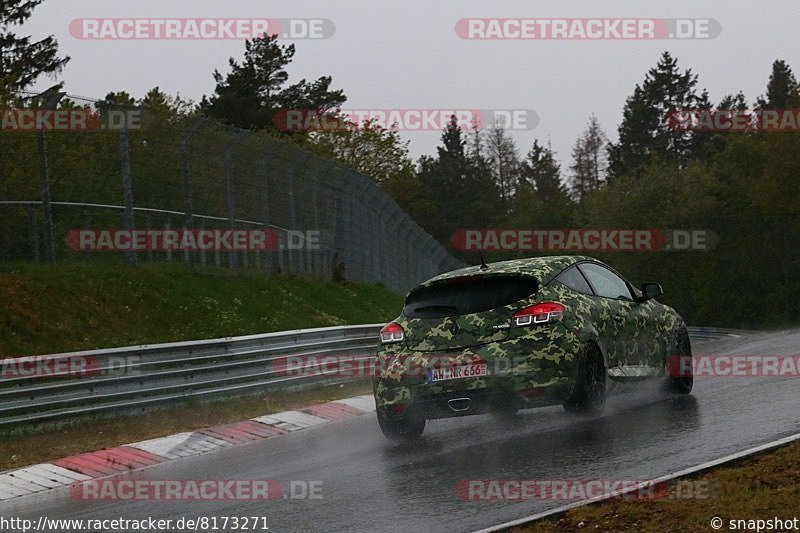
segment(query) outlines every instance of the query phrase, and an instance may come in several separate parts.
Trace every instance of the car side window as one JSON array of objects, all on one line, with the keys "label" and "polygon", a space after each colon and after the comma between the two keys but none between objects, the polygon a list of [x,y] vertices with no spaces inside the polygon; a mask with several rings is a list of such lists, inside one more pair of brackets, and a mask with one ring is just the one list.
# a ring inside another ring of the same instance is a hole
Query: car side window
[{"label": "car side window", "polygon": [[570,288],[578,292],[590,295],[594,293],[585,278],[577,268],[573,266],[567,269],[557,276],[556,280]]},{"label": "car side window", "polygon": [[584,263],[579,266],[580,270],[585,274],[599,296],[618,299],[632,300],[631,293],[626,282],[613,272],[606,268],[597,264],[591,263]]}]

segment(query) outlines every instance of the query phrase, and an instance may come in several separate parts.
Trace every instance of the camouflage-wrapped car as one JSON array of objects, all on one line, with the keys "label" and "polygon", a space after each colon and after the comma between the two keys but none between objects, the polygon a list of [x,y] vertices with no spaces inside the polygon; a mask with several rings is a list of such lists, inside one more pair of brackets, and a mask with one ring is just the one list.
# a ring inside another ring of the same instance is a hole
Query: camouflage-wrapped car
[{"label": "camouflage-wrapped car", "polygon": [[608,394],[625,388],[626,384],[652,378],[662,379],[675,392],[688,393],[692,387],[692,374],[673,374],[666,371],[669,358],[677,355],[690,356],[691,350],[685,324],[675,310],[654,300],[662,293],[660,285],[644,282],[640,291],[602,262],[583,256],[557,256],[514,260],[464,268],[434,277],[409,292],[401,315],[381,330],[381,341],[377,355],[374,388],[380,426],[386,437],[404,439],[420,437],[427,419],[489,412],[510,415],[523,408],[562,403],[567,411],[591,415],[601,412]]}]

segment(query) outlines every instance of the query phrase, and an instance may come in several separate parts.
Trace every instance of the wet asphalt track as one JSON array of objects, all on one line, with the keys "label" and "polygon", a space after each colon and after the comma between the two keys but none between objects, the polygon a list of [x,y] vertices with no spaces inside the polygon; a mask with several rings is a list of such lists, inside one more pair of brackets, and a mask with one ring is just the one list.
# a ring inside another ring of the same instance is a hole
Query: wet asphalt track
[{"label": "wet asphalt track", "polygon": [[[78,502],[61,489],[0,504],[0,516],[67,518],[174,518],[200,516],[266,516],[270,531],[472,531],[555,507],[567,502],[463,502],[455,496],[454,485],[461,479],[510,478],[557,479],[645,479],[664,475],[800,431],[800,378],[728,378],[697,379],[693,395],[676,399],[648,389],[610,399],[604,416],[590,420],[571,418],[558,407],[524,411],[513,426],[488,416],[429,422],[423,442],[413,447],[390,445],[381,435],[373,414],[206,455],[172,462],[132,474],[143,479],[279,479],[284,485],[290,480],[323,480],[323,500],[282,500],[264,503],[234,501],[212,502]],[[787,333],[758,334],[695,345],[695,353],[736,354],[800,354],[800,330]]]}]

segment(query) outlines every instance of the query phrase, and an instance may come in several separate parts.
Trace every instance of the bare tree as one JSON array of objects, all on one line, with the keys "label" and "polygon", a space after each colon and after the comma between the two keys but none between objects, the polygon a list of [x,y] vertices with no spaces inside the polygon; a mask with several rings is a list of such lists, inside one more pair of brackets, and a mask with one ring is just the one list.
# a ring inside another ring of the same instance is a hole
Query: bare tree
[{"label": "bare tree", "polygon": [[569,182],[570,192],[575,200],[581,202],[590,193],[599,188],[606,178],[608,169],[607,150],[608,140],[595,115],[591,116],[583,133],[576,141],[572,151],[573,162],[570,168],[571,174]]},{"label": "bare tree", "polygon": [[494,123],[485,135],[486,160],[488,160],[492,176],[496,184],[502,200],[510,200],[515,193],[520,174],[520,166],[518,150],[515,142],[506,129]]}]

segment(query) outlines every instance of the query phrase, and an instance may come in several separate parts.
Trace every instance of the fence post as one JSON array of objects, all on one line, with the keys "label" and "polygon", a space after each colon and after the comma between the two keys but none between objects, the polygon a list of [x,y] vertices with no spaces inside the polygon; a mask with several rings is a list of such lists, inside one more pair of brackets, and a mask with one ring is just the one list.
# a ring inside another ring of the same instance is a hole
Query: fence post
[{"label": "fence post", "polygon": [[[37,144],[39,160],[40,174],[40,191],[43,213],[43,218],[45,249],[45,253],[48,263],[55,264],[55,249],[49,175],[47,147],[44,129],[42,127],[37,133]],[[61,92],[55,92],[49,94],[43,105],[43,109],[54,109],[58,103],[67,93]],[[48,90],[38,96],[43,97],[47,95]]]},{"label": "fence post", "polygon": [[338,267],[341,263],[346,270],[347,244],[347,232],[345,210],[346,212],[346,200],[344,197],[345,171],[337,166],[336,173],[332,179],[334,186],[330,187],[334,192],[333,197],[332,218],[331,222],[332,228],[332,249],[329,259],[329,271],[331,278],[336,280],[345,273]]},{"label": "fence post", "polygon": [[356,259],[356,255],[354,246],[355,228],[354,202],[355,193],[354,188],[350,174],[347,174],[348,185],[347,190],[347,195],[345,201],[345,208],[343,214],[344,255],[347,257],[346,266],[346,279],[350,280],[355,269]]},{"label": "fence post", "polygon": [[[269,178],[268,165],[269,157],[273,151],[271,147],[262,156],[259,163],[259,171],[262,181],[259,193],[259,200],[261,215],[262,226],[265,232],[270,232],[269,186]],[[257,257],[261,257],[262,253],[264,254],[265,270],[269,271],[273,270],[271,250],[266,250],[257,252]]]},{"label": "fence post", "polygon": [[423,281],[426,277],[426,271],[423,263],[424,251],[423,253],[424,241],[418,227],[414,227],[413,238],[414,245],[413,246],[413,257],[415,261],[416,269],[416,281]]},{"label": "fence post", "polygon": [[3,154],[3,146],[1,142],[0,143],[0,183],[5,182],[5,172],[4,167],[5,169]]},{"label": "fence post", "polygon": [[368,192],[366,184],[368,179],[359,173],[358,176],[360,184],[357,208],[357,212],[359,231],[359,240],[360,276],[357,281],[364,282],[368,282],[370,273],[371,259],[369,255],[371,242],[369,239],[369,222],[368,218],[369,212],[369,206],[367,202]]},{"label": "fence post", "polygon": [[[193,229],[193,212],[192,185],[189,170],[189,142],[199,129],[208,119],[202,118],[197,121],[182,138],[179,145],[180,157],[180,170],[185,214],[184,229],[190,231]],[[184,249],[184,258],[187,265],[191,266],[192,262],[192,255],[188,249]]]},{"label": "fence post", "polygon": [[439,268],[437,263],[434,259],[439,251],[440,246],[438,241],[429,236],[429,240],[428,249],[429,251],[426,255],[426,260],[428,264],[428,273],[425,275],[428,277],[432,277],[439,274]]},{"label": "fence post", "polygon": [[[91,216],[88,209],[85,206],[82,210],[82,228],[87,231],[91,229]],[[91,258],[91,251],[87,250],[83,252],[84,262],[89,262]]]},{"label": "fence post", "polygon": [[[407,257],[401,257],[390,263],[390,276],[397,282],[397,290],[401,292],[408,288],[409,288],[402,279],[401,275],[405,273],[400,271],[407,262]],[[389,233],[389,242],[393,242],[393,239],[396,239],[400,232],[402,225],[402,216],[405,214],[394,205],[393,209],[394,215],[391,224],[388,229]],[[405,250],[399,247],[398,248],[397,253],[403,253]]]},{"label": "fence post", "polygon": [[293,180],[294,169],[290,172],[287,172],[287,196],[290,220],[290,226],[287,232],[286,246],[289,269],[289,274],[294,274],[295,267],[294,260],[294,251],[292,248],[293,234],[296,229],[296,216],[294,199]]},{"label": "fence post", "polygon": [[[236,230],[236,192],[233,174],[233,149],[235,145],[239,143],[241,139],[247,132],[241,131],[237,131],[233,139],[226,145],[225,152],[225,174],[226,184],[227,206],[229,222],[229,229]],[[228,251],[229,263],[229,268],[236,269],[238,266],[238,257],[235,250]]]},{"label": "fence post", "polygon": [[[203,267],[205,268],[207,264],[206,251],[205,247],[201,247],[200,254],[200,260]],[[204,229],[204,223],[201,219],[200,226],[201,233]]]},{"label": "fence post", "polygon": [[415,240],[414,226],[412,222],[409,218],[404,218],[403,223],[407,231],[403,241],[405,245],[405,262],[404,283],[409,290],[414,285],[420,281],[418,273],[419,267],[419,262],[416,258],[416,252],[417,252]]},{"label": "fence post", "polygon": [[[292,220],[292,224],[295,234],[294,236],[297,243],[302,243],[302,249],[298,250],[299,271],[305,273],[311,272],[310,250],[308,244],[307,236],[308,226],[298,229],[294,214]],[[309,153],[303,157],[300,169],[299,176],[306,181],[309,173],[309,163],[313,156]],[[316,196],[312,201],[312,208],[316,211]],[[293,213],[295,208],[293,201],[292,206]],[[307,204],[308,197],[303,198]],[[304,232],[299,235],[296,233],[302,231]],[[303,222],[307,224],[307,219]]]},{"label": "fence post", "polygon": [[[128,135],[127,126],[123,126],[120,131],[120,156],[123,186],[124,214],[123,220],[124,224],[124,229],[131,232],[135,229],[134,220],[132,183],[130,163],[130,149]],[[126,254],[129,264],[136,266],[138,263],[137,255],[135,250],[127,250]]]},{"label": "fence post", "polygon": [[[168,233],[171,229],[171,217],[169,216],[168,215],[165,224],[165,232]],[[171,262],[172,256],[172,249],[168,247],[167,246],[166,253],[166,258],[167,262]]]},{"label": "fence post", "polygon": [[[152,230],[151,218],[151,214],[148,210],[145,214],[145,226],[147,230]],[[154,253],[153,246],[149,246],[147,253],[147,258],[150,263],[154,263]]]},{"label": "fence post", "polygon": [[310,271],[315,274],[321,272],[322,256],[323,247],[321,242],[322,236],[320,225],[319,204],[319,198],[320,178],[318,166],[316,166],[313,173],[312,188],[313,224],[313,230],[318,237],[317,245],[317,249],[311,250],[306,240],[307,255],[309,259],[310,267]]},{"label": "fence post", "polygon": [[39,240],[36,216],[36,212],[34,207],[29,207],[29,219],[30,239],[34,261],[38,263],[40,261],[39,246]]}]

